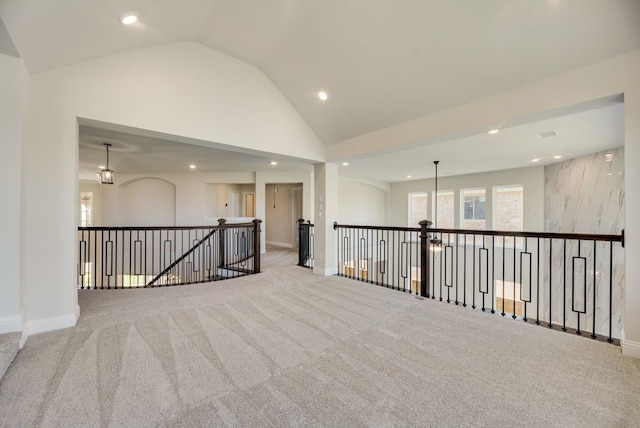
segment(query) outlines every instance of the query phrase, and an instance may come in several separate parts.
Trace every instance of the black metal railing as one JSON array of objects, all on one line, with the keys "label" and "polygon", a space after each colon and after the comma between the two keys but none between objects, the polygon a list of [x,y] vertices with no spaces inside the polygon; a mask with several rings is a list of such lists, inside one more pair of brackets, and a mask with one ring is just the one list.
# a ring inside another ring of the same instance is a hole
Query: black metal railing
[{"label": "black metal railing", "polygon": [[250,223],[226,224],[226,220],[220,219],[217,226],[155,227],[78,227],[78,285],[79,289],[130,288],[180,285],[221,280],[260,272],[260,219]]},{"label": "black metal railing", "polygon": [[454,304],[499,314],[522,320],[613,342],[620,337],[624,275],[624,233],[617,235],[576,234],[446,229],[430,229],[431,221],[420,221],[420,228],[357,226],[334,224],[338,243],[338,275],[347,277]]},{"label": "black metal railing", "polygon": [[304,219],[300,219],[297,221],[298,225],[298,266],[309,268],[313,268],[314,264],[314,225],[309,220],[305,223]]}]

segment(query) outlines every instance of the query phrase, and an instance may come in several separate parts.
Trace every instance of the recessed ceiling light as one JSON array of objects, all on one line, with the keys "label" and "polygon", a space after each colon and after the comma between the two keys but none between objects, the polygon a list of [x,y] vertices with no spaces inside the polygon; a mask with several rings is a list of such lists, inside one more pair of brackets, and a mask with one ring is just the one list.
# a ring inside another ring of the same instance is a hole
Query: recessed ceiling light
[{"label": "recessed ceiling light", "polygon": [[271,160],[270,165],[274,166],[278,164],[278,162],[276,161],[272,161]]},{"label": "recessed ceiling light", "polygon": [[348,166],[349,164],[349,162],[343,162],[342,165],[344,166]]},{"label": "recessed ceiling light", "polygon": [[412,178],[412,175],[407,175],[408,180],[409,179]]},{"label": "recessed ceiling light", "polygon": [[541,138],[546,138],[553,137],[558,135],[557,131],[553,130],[549,131],[547,131],[538,133],[538,136]]},{"label": "recessed ceiling light", "polygon": [[532,162],[538,162],[542,159],[539,158],[535,158],[530,161]]},{"label": "recessed ceiling light", "polygon": [[612,176],[612,173],[610,172],[606,175],[611,176]]},{"label": "recessed ceiling light", "polygon": [[557,155],[553,156],[553,159],[558,159],[562,158],[562,155]]},{"label": "recessed ceiling light", "polygon": [[107,168],[103,165],[101,165],[97,167],[101,170],[103,170]]},{"label": "recessed ceiling light", "polygon": [[134,13],[127,13],[120,16],[119,19],[120,22],[125,25],[129,25],[133,24],[138,21],[138,16]]},{"label": "recessed ceiling light", "polygon": [[196,165],[194,164],[190,164],[188,167],[191,169],[196,169]]},{"label": "recessed ceiling light", "polygon": [[499,130],[498,129],[494,129],[487,132],[490,134],[495,134],[499,132]]},{"label": "recessed ceiling light", "polygon": [[326,101],[328,99],[328,95],[326,91],[322,90],[318,92],[318,98],[323,101]]}]

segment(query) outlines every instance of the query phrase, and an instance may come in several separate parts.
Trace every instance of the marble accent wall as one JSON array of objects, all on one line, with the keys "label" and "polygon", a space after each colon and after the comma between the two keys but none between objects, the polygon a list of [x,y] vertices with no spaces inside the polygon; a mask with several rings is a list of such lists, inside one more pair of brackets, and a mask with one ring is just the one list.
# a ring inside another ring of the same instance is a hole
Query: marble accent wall
[{"label": "marble accent wall", "polygon": [[[594,246],[593,241],[569,241],[553,240],[552,253],[545,263],[545,284],[549,284],[549,273],[552,278],[551,291],[547,290],[545,296],[541,296],[547,321],[551,312],[552,323],[562,324],[564,318],[568,328],[577,328],[578,316],[572,309],[585,310],[585,314],[580,315],[580,326],[590,332],[593,328],[593,289],[595,285],[596,333],[607,335],[609,328],[609,304],[613,309],[612,324],[614,337],[620,337],[621,324],[624,305],[624,250],[619,243],[615,243],[612,250],[609,244],[599,243]],[[624,148],[616,149],[568,160],[545,167],[545,230],[549,232],[599,234],[620,234],[624,227]],[[610,254],[612,254],[613,278],[609,274]],[[612,300],[609,296],[610,281],[613,283]],[[586,302],[584,295],[586,281]]]}]

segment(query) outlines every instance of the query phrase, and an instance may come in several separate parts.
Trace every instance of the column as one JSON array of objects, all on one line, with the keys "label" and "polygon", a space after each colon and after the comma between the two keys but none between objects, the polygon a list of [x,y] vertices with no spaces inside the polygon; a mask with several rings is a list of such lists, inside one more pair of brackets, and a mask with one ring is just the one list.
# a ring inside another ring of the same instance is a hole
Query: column
[{"label": "column", "polygon": [[333,227],[333,223],[337,220],[338,210],[338,165],[332,163],[316,164],[314,173],[315,185],[315,202],[314,225],[315,244],[314,273],[325,276],[332,275],[337,272],[336,239],[336,233]]},{"label": "column", "polygon": [[635,92],[625,92],[625,182],[625,294],[625,308],[623,316],[623,327],[622,350],[624,355],[640,359],[640,306],[640,258],[640,193],[638,189],[640,182],[640,132],[640,84],[638,88]]}]

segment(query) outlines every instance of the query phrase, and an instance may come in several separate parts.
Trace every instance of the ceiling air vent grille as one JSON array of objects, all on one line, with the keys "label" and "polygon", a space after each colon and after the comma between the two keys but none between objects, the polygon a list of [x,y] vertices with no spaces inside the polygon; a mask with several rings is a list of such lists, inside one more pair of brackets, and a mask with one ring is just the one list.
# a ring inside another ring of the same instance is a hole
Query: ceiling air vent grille
[{"label": "ceiling air vent grille", "polygon": [[543,138],[547,138],[557,136],[558,134],[556,131],[552,130],[553,131],[549,131],[538,133],[539,137]]}]

